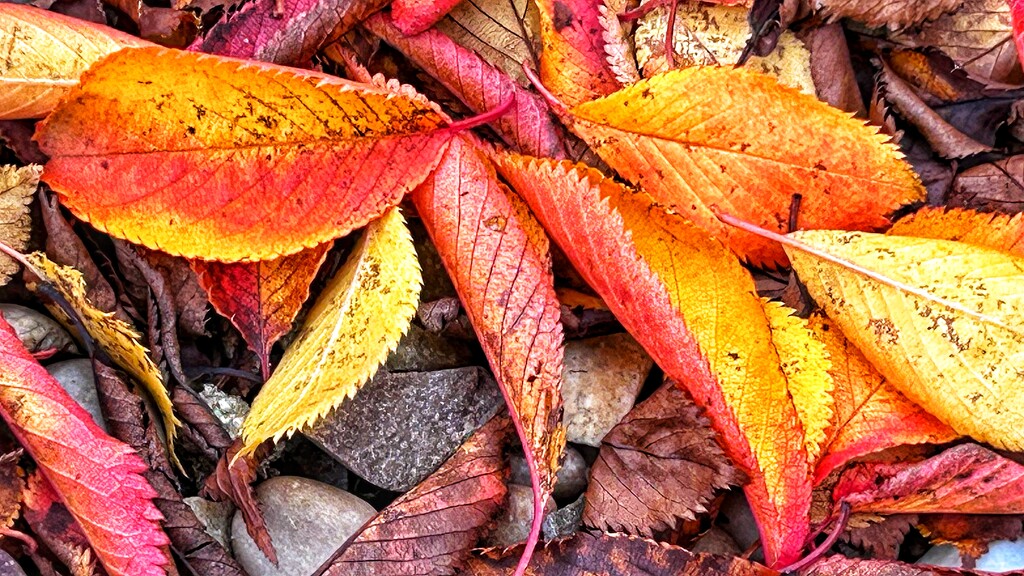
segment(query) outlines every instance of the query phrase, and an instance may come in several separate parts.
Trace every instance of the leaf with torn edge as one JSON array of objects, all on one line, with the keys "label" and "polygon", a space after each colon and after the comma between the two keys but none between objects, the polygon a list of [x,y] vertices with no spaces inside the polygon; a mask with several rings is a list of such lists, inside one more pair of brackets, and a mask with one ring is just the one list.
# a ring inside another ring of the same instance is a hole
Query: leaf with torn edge
[{"label": "leaf with torn edge", "polygon": [[887,215],[903,204],[923,199],[925,191],[897,148],[874,129],[812,97],[780,84],[773,78],[740,68],[695,67],[665,73],[637,83],[601,99],[583,104],[562,113],[572,130],[585,140],[609,166],[671,209],[697,224],[754,266],[784,266],[786,256],[777,244],[722,224],[715,213],[728,213],[773,231],[786,232],[795,195],[800,195],[798,227],[874,230],[889,225]]},{"label": "leaf with torn edge", "polygon": [[897,30],[938,18],[944,14],[953,12],[963,4],[963,0],[892,0],[882,3],[871,0],[818,0],[815,4],[818,9],[823,11],[831,21],[846,18],[857,21],[872,27],[886,26],[891,30]]},{"label": "leaf with torn edge", "polygon": [[590,0],[535,0],[539,9],[540,32],[542,49],[540,57],[540,76],[543,84],[559,98],[570,105],[577,105],[614,92],[621,87],[616,75],[609,64],[605,47],[605,40],[600,31],[604,30],[601,20],[600,3]]},{"label": "leaf with torn edge", "polygon": [[151,46],[149,42],[105,26],[34,7],[12,3],[1,3],[0,8],[0,37],[5,38],[6,57],[0,60],[0,120],[31,118],[40,118],[48,114],[64,94],[77,84],[81,74],[94,63],[109,54],[127,46]]},{"label": "leaf with torn edge", "polygon": [[367,227],[345,265],[328,284],[309,313],[301,330],[288,348],[273,375],[263,386],[242,426],[243,447],[239,453],[243,455],[251,453],[266,439],[277,440],[311,424],[356,392],[377,370],[397,344],[415,313],[421,282],[420,269],[410,233],[399,210],[394,207]]},{"label": "leaf with torn edge", "polygon": [[111,576],[163,576],[170,560],[161,548],[169,543],[159,524],[162,517],[152,501],[156,493],[141,474],[147,470],[146,465],[129,446],[108,436],[93,422],[92,418],[24,348],[8,323],[0,318],[0,414],[21,444],[31,455],[85,534],[100,561]]},{"label": "leaf with torn edge", "polygon": [[381,215],[431,171],[450,137],[433,105],[407,89],[364,85],[313,72],[239,60],[155,48],[123,50],[96,64],[36,133],[42,149],[51,156],[42,176],[74,214],[114,236],[180,256],[223,261],[256,261],[287,255],[344,235]]},{"label": "leaf with torn edge", "polygon": [[[0,166],[0,241],[15,250],[22,251],[27,247],[31,231],[31,221],[30,206],[38,186],[41,167],[36,164],[22,167],[8,166]],[[0,254],[0,286],[5,285],[20,268],[10,257]],[[1,10],[8,5],[0,5]]]}]

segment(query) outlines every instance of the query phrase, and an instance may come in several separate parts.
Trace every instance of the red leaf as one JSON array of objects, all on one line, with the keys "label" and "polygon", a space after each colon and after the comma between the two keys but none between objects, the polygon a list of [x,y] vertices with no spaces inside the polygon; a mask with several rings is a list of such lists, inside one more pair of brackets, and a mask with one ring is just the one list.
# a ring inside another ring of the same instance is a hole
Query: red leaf
[{"label": "red leaf", "polygon": [[499,182],[487,158],[468,139],[455,137],[435,172],[413,193],[412,199],[452,279],[505,398],[524,449],[534,491],[534,524],[524,557],[528,557],[539,534],[543,507],[553,488],[558,459],[565,443],[564,429],[560,427],[561,407],[562,333],[559,321],[560,306],[555,294],[547,236],[522,200]]},{"label": "red leaf", "polygon": [[37,463],[85,534],[98,558],[111,576],[162,576],[169,559],[161,549],[169,541],[157,522],[163,518],[151,500],[157,494],[141,475],[148,468],[129,446],[106,435],[91,418],[25,349],[8,323],[0,318],[0,414],[16,437]]},{"label": "red leaf", "polygon": [[276,566],[279,561],[263,516],[255,497],[251,484],[255,480],[259,464],[269,453],[272,444],[267,443],[260,446],[252,453],[238,457],[243,442],[238,438],[218,461],[215,470],[206,480],[202,490],[203,495],[217,501],[231,500],[242,513],[248,534],[267,558]]},{"label": "red leaf", "polygon": [[436,23],[462,1],[460,0],[394,0],[391,5],[392,16],[395,24],[404,35],[413,35],[425,31]]},{"label": "red leaf", "polygon": [[949,512],[965,514],[1024,514],[1024,466],[975,444],[965,444],[951,448],[925,461],[894,463],[863,463],[849,469],[843,473],[833,492],[835,502],[847,501],[855,512],[890,513],[934,513]]},{"label": "red leaf", "polygon": [[540,25],[543,48],[540,60],[540,76],[544,86],[570,107],[610,94],[622,87],[608,63],[603,34],[604,28],[600,19],[600,6],[604,3],[591,0],[536,0],[540,11]]}]

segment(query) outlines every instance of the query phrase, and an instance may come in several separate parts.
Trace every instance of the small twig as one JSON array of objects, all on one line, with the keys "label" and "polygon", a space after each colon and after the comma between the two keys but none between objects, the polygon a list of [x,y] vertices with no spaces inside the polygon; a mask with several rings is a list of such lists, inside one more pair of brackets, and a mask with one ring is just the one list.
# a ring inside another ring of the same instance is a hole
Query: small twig
[{"label": "small twig", "polygon": [[789,214],[787,232],[793,232],[798,230],[798,221],[799,211],[802,199],[802,194],[796,193],[792,195]]},{"label": "small twig", "polygon": [[840,512],[831,532],[824,542],[805,557],[786,567],[781,569],[780,572],[785,573],[791,573],[798,572],[815,562],[819,559],[834,545],[845,529],[851,513],[851,507],[848,502],[842,501],[840,505]]},{"label": "small twig", "polygon": [[480,114],[454,122],[448,125],[447,130],[455,132],[472,129],[487,124],[496,120],[508,112],[516,100],[514,92],[512,95],[497,106]]}]

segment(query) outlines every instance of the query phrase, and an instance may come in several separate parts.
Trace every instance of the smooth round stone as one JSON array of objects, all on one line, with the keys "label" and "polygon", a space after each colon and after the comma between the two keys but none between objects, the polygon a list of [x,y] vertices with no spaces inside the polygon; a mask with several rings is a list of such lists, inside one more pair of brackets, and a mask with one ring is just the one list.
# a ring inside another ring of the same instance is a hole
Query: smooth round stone
[{"label": "smooth round stone", "polygon": [[92,417],[95,423],[105,431],[109,432],[103,417],[99,401],[91,359],[75,359],[56,363],[46,367],[47,371],[55,378],[74,400],[86,410]]},{"label": "smooth round stone", "polygon": [[0,550],[0,576],[26,576],[26,574],[17,562],[6,551]]},{"label": "smooth round stone", "polygon": [[183,500],[192,510],[210,536],[216,540],[227,550],[231,550],[230,534],[232,519],[236,507],[231,501],[218,502],[198,497],[188,497]]},{"label": "smooth round stone", "polygon": [[[1020,573],[1024,568],[1024,540],[998,540],[989,544],[989,550],[978,558],[973,569],[997,573],[1004,572]],[[943,567],[958,568],[963,567],[963,560],[959,551],[955,546],[948,544],[941,544],[933,547],[920,558],[916,563]]]},{"label": "smooth round stone", "polygon": [[[579,496],[586,489],[588,480],[588,467],[584,458],[576,449],[570,446],[566,446],[561,465],[557,473],[553,496],[558,499],[572,500]],[[524,486],[530,486],[529,472],[525,458],[521,455],[513,455],[511,459],[511,469],[510,482]]]},{"label": "smooth round stone", "polygon": [[760,533],[755,519],[746,498],[741,490],[736,489],[727,494],[723,501],[720,511],[720,520],[723,524],[722,528],[728,533],[741,550],[749,549],[760,537]]},{"label": "smooth round stone", "polygon": [[258,548],[248,534],[240,511],[236,512],[232,522],[231,535],[235,558],[251,576],[308,576],[324,562],[353,534],[377,513],[372,506],[356,496],[328,485],[301,477],[281,476],[266,480],[256,488],[256,498],[264,515],[267,527],[278,556],[279,565],[275,568]]},{"label": "smooth round stone", "polygon": [[567,429],[567,441],[597,447],[602,439],[631,409],[652,366],[653,362],[640,345],[627,334],[614,334],[606,336],[568,342],[565,346],[562,390],[564,401],[564,414],[563,419]]},{"label": "smooth round stone", "polygon": [[0,304],[0,313],[11,326],[27,350],[33,353],[54,349],[60,352],[78,353],[77,347],[68,332],[55,320],[35,310],[14,304]]},{"label": "smooth round stone", "polygon": [[[496,527],[488,540],[488,545],[493,546],[507,547],[525,541],[529,534],[533,518],[533,499],[532,490],[528,487],[512,484],[508,484],[508,496],[504,512],[497,521]],[[545,517],[555,511],[557,507],[553,499],[549,497],[544,508]]]}]

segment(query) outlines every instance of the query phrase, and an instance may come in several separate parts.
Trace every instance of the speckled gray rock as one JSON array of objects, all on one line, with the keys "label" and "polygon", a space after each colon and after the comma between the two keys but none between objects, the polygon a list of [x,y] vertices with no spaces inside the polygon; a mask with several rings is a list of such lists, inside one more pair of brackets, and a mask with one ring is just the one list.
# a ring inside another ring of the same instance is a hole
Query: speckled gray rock
[{"label": "speckled gray rock", "polygon": [[746,498],[741,490],[736,489],[729,492],[724,499],[720,511],[719,520],[723,523],[722,528],[730,535],[742,551],[751,547],[760,537],[758,527]]},{"label": "speckled gray rock", "polygon": [[727,532],[716,526],[712,526],[709,531],[698,539],[694,544],[691,551],[695,553],[705,553],[729,556],[736,556],[743,552],[732,537]]},{"label": "speckled gray rock", "polygon": [[631,409],[652,366],[653,362],[640,345],[627,334],[615,334],[594,338],[568,342],[565,349],[562,388],[564,403],[564,422],[567,428],[567,441],[598,447],[603,438]]},{"label": "speckled gray rock", "polygon": [[282,476],[268,479],[256,488],[256,497],[263,514],[280,563],[276,568],[264,557],[248,534],[240,511],[236,512],[232,522],[231,534],[235,558],[251,576],[308,576],[332,555],[334,551],[374,515],[376,511],[368,503],[349,493],[319,482],[294,476]]},{"label": "speckled gray rock", "polygon": [[[557,473],[557,479],[553,493],[554,497],[560,499],[574,499],[586,490],[588,479],[588,467],[584,458],[573,446],[566,446],[561,465]],[[511,471],[509,482],[525,486],[530,486],[529,471],[524,457],[518,454],[511,457],[510,465]]]},{"label": "speckled gray rock", "polygon": [[26,574],[20,566],[6,551],[0,550],[0,576],[26,576]]},{"label": "speckled gray rock", "polygon": [[547,540],[552,540],[567,537],[578,531],[582,523],[583,512],[585,505],[585,495],[580,495],[575,501],[549,514],[544,520],[542,527],[543,536]]},{"label": "speckled gray rock", "polygon": [[91,360],[85,359],[76,359],[56,363],[46,367],[47,370],[61,385],[92,417],[95,422],[107,432],[107,427],[103,417],[99,402]]},{"label": "speckled gray rock", "polygon": [[[989,549],[977,559],[973,569],[996,573],[1009,573],[1020,574],[1024,567],[1024,540],[1009,541],[1005,540],[997,540],[989,544]],[[954,568],[963,568],[963,559],[955,546],[947,544],[934,546],[915,563]]]},{"label": "speckled gray rock", "polygon": [[495,382],[487,372],[477,366],[430,372],[380,373],[352,399],[347,401],[309,432],[309,437],[353,472],[375,485],[395,491],[407,491],[435,470],[478,428],[489,420],[503,405],[503,400]]},{"label": "speckled gray rock", "polygon": [[[528,487],[510,483],[508,487],[508,495],[505,509],[498,519],[494,530],[487,540],[487,545],[504,547],[514,545],[525,540],[528,536],[533,517],[533,499],[532,490]],[[554,512],[557,507],[553,499],[549,497],[544,508],[545,517]]]},{"label": "speckled gray rock", "polygon": [[22,343],[29,351],[34,353],[42,350],[55,349],[60,352],[78,353],[78,349],[69,334],[58,322],[42,313],[32,309],[12,304],[0,304],[0,313],[15,331]]},{"label": "speckled gray rock", "polygon": [[203,524],[207,533],[228,550],[231,551],[231,523],[236,508],[231,501],[217,502],[198,497],[188,497],[183,500],[192,510],[196,516]]},{"label": "speckled gray rock", "polygon": [[249,411],[250,407],[242,398],[225,393],[211,383],[204,383],[202,389],[197,393],[208,405],[213,413],[220,421],[231,438],[237,438],[240,433],[242,423]]},{"label": "speckled gray rock", "polygon": [[464,342],[457,342],[426,331],[413,323],[394,351],[389,356],[384,367],[388,372],[431,371],[467,366],[472,363],[473,357],[468,345]]}]

